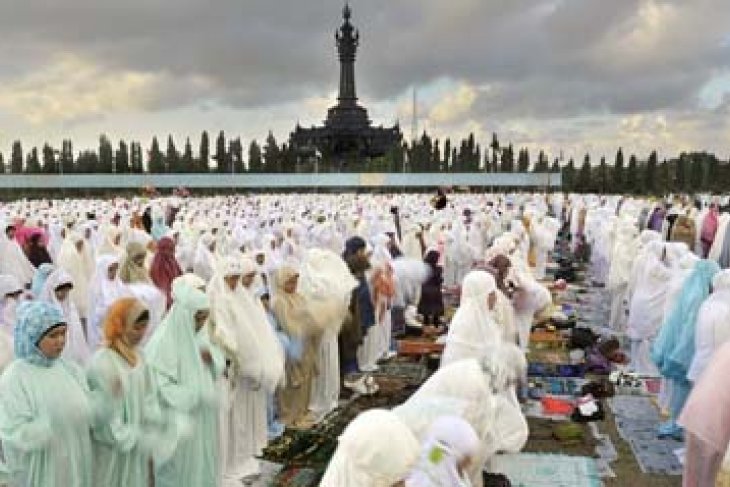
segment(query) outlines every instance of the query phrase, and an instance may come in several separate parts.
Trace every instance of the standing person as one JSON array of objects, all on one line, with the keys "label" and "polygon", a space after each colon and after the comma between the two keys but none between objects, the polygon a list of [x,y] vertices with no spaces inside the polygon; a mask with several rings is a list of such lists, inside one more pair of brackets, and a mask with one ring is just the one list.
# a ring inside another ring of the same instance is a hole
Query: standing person
[{"label": "standing person", "polygon": [[718,386],[726,381],[730,363],[730,343],[725,342],[717,351],[694,387],[679,418],[679,424],[685,429],[687,439],[683,478],[683,487],[698,487],[715,486],[717,478],[730,443],[730,389]]},{"label": "standing person", "polygon": [[311,426],[312,418],[308,411],[309,407],[314,376],[318,373],[316,360],[321,336],[313,328],[313,319],[310,314],[305,299],[297,290],[299,274],[294,268],[284,265],[277,270],[274,280],[276,290],[272,306],[274,316],[286,334],[293,339],[302,343],[302,354],[299,360],[289,359],[286,363],[286,384],[279,392],[279,410],[282,422],[288,426],[307,427]]},{"label": "standing person", "polygon": [[71,297],[79,312],[81,318],[87,326],[87,332],[90,319],[89,300],[89,284],[94,272],[94,263],[93,250],[81,233],[71,233],[61,246],[57,260],[57,266],[67,271],[71,276],[76,284],[71,294]]},{"label": "standing person", "polygon": [[163,292],[167,299],[167,304],[168,310],[172,303],[172,282],[178,277],[182,275],[182,270],[175,257],[175,243],[170,237],[163,237],[158,243],[155,255],[150,270],[151,279],[155,286]]},{"label": "standing person", "polygon": [[96,271],[89,288],[89,319],[87,323],[87,330],[88,342],[92,349],[96,348],[101,340],[101,329],[104,318],[110,306],[117,300],[124,297],[129,297],[131,293],[125,284],[118,277],[119,265],[119,257],[110,255],[103,255],[98,258],[97,262]]},{"label": "standing person", "polygon": [[58,269],[49,276],[38,299],[53,305],[62,311],[67,328],[66,342],[63,354],[64,358],[84,367],[91,355],[91,350],[86,339],[78,311],[70,296],[74,286],[74,282],[70,275],[63,269]]},{"label": "standing person", "polygon": [[210,304],[206,294],[180,279],[172,284],[173,304],[164,321],[157,329],[146,347],[146,357],[157,388],[163,416],[170,421],[166,431],[174,440],[174,450],[168,455],[155,454],[155,487],[215,487],[219,478],[218,401],[215,385],[215,381],[224,370],[225,362],[222,353],[210,343],[208,330],[205,326],[209,315]]},{"label": "standing person", "polygon": [[147,248],[142,244],[134,241],[127,244],[126,249],[125,258],[120,269],[120,278],[125,284],[142,283],[151,283],[149,272],[145,267],[147,254]]},{"label": "standing person", "polygon": [[[104,344],[92,358],[88,373],[88,381],[91,391],[98,391],[113,408],[112,421],[94,425],[92,432],[94,456],[94,486],[106,486],[147,487],[150,476],[150,459],[153,444],[148,430],[151,424],[158,423],[161,419],[152,379],[141,354],[137,348],[145,334],[149,318],[149,312],[140,301],[133,298],[124,298],[115,302],[111,307],[104,322]],[[121,383],[121,398],[108,397],[106,384],[115,378]]]},{"label": "standing person", "polygon": [[358,348],[363,344],[363,338],[367,332],[376,322],[374,306],[366,277],[366,272],[370,267],[367,244],[361,237],[352,237],[346,243],[343,258],[353,276],[359,284],[352,292],[348,316],[344,321],[338,338],[340,358],[340,367],[345,386],[362,393],[372,392],[373,383],[371,378],[360,374],[358,363]]},{"label": "standing person", "polygon": [[424,262],[429,266],[431,273],[427,281],[423,284],[422,288],[420,301],[418,305],[418,312],[424,317],[423,321],[424,325],[440,326],[444,312],[443,291],[442,293],[443,280],[443,268],[438,264],[440,257],[438,250],[428,250],[424,258]]},{"label": "standing person", "polygon": [[211,303],[212,320],[215,325],[215,333],[230,352],[229,358],[233,364],[228,374],[232,398],[223,408],[229,427],[228,431],[221,431],[224,436],[223,442],[227,447],[224,480],[232,485],[240,485],[241,479],[260,474],[260,466],[255,457],[259,456],[268,442],[267,411],[267,399],[276,389],[283,378],[284,370],[283,350],[270,326],[262,304],[249,288],[253,283],[256,273],[255,263],[249,258],[238,259],[231,257],[224,261],[221,269],[213,278],[207,288]]},{"label": "standing person", "polygon": [[[15,330],[15,360],[0,378],[0,435],[12,485],[35,487],[96,487],[91,478],[93,454],[89,432],[92,424],[106,417],[105,404],[100,396],[89,391],[84,373],[78,366],[61,358],[65,343],[66,325],[59,309],[45,302],[26,302],[19,307],[17,324]],[[108,393],[118,397],[119,383],[112,382]]]}]

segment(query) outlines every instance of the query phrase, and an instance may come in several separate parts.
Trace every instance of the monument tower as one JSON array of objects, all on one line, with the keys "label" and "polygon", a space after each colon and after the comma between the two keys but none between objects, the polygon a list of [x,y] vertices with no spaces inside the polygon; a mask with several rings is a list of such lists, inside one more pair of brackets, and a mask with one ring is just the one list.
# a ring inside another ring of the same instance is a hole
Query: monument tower
[{"label": "monument tower", "polygon": [[290,136],[290,146],[301,156],[312,155],[318,151],[325,157],[336,160],[361,159],[382,156],[396,144],[400,143],[402,136],[398,125],[389,128],[373,127],[366,109],[358,104],[355,76],[355,60],[360,41],[359,33],[351,23],[352,11],[347,3],[343,10],[343,23],[335,34],[335,38],[340,64],[340,73],[339,92],[336,105],[330,108],[323,126],[307,128],[303,128],[298,125]]}]

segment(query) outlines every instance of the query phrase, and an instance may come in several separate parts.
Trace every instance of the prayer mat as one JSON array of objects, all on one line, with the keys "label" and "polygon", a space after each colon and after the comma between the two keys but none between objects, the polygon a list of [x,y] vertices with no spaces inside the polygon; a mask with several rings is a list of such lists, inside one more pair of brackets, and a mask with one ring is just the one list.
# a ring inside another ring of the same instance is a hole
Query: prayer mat
[{"label": "prayer mat", "polygon": [[497,455],[491,461],[491,472],[505,474],[510,480],[513,487],[598,487],[602,485],[596,466],[596,462],[593,458],[558,455],[521,453],[523,454]]},{"label": "prayer mat", "polygon": [[647,474],[682,475],[682,467],[674,452],[682,443],[672,439],[657,439],[657,427],[661,421],[660,413],[649,397],[629,396],[617,396],[608,400],[609,406],[614,413],[619,436],[629,444],[642,472]]},{"label": "prayer mat", "polygon": [[410,385],[420,385],[428,376],[428,369],[422,361],[416,362],[400,360],[393,360],[379,365],[379,370],[373,374],[376,377],[383,376],[405,380]]},{"label": "prayer mat", "polygon": [[537,387],[541,387],[543,391],[547,394],[558,396],[575,396],[579,395],[581,387],[587,382],[585,379],[560,377],[536,377],[530,379],[529,383]]},{"label": "prayer mat", "polygon": [[313,469],[296,467],[291,467],[279,473],[270,485],[274,487],[316,487],[321,479],[323,472],[318,472]]}]

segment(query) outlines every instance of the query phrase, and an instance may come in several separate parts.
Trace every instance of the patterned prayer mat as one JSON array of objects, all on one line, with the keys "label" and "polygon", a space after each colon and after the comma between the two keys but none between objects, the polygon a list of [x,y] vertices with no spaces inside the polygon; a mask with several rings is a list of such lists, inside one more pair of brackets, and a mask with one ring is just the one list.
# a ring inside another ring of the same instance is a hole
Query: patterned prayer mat
[{"label": "patterned prayer mat", "polygon": [[680,442],[672,439],[659,439],[656,435],[657,427],[662,420],[656,407],[649,397],[625,396],[617,396],[608,400],[609,406],[614,413],[617,429],[620,436],[629,444],[642,472],[649,474],[676,475],[682,475],[682,466],[673,452],[684,445]]},{"label": "patterned prayer mat", "polygon": [[574,457],[562,455],[538,454],[523,453],[521,454],[498,455],[491,462],[491,471],[504,474],[510,479],[513,487],[600,487],[602,483],[599,476],[594,459],[586,457]]}]

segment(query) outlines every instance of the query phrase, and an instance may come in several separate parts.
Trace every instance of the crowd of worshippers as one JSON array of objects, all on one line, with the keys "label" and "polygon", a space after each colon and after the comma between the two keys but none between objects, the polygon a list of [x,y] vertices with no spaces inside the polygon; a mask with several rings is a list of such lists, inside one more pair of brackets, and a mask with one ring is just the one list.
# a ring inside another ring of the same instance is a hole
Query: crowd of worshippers
[{"label": "crowd of worshippers", "polygon": [[[641,373],[659,372],[666,378],[661,401],[673,416],[657,433],[671,438],[688,433],[688,468],[696,478],[718,475],[730,434],[730,398],[714,388],[730,351],[719,346],[730,333],[730,276],[717,265],[726,253],[727,215],[715,199],[696,204],[585,196],[464,194],[432,197],[425,195],[276,195],[241,197],[39,201],[17,201],[0,207],[0,434],[0,481],[12,486],[233,486],[261,474],[259,457],[267,443],[288,428],[309,428],[337,408],[343,387],[364,395],[376,393],[378,363],[395,355],[395,337],[411,334],[440,335],[445,346],[440,367],[405,403],[393,409],[362,412],[345,430],[321,483],[322,487],[482,486],[482,473],[496,453],[521,451],[529,431],[517,397],[527,372],[526,353],[533,323],[554,311],[545,269],[561,228],[575,246],[588,245],[595,283],[605,285],[612,296],[611,328],[631,338],[631,369]],[[455,289],[460,297],[457,312],[448,320],[443,291]]]}]

